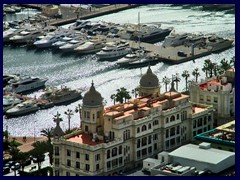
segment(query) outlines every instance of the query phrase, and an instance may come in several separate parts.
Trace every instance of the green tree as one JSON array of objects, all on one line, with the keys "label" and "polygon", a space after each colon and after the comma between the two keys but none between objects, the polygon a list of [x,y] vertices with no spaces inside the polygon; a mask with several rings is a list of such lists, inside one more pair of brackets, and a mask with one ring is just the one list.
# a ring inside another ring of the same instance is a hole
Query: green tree
[{"label": "green tree", "polygon": [[50,141],[51,143],[51,139],[53,136],[53,132],[54,128],[52,127],[50,128],[42,129],[41,131],[41,135],[45,137],[47,137],[49,143]]},{"label": "green tree", "polygon": [[116,94],[113,94],[109,97],[113,100],[114,104],[115,106],[116,98]]},{"label": "green tree", "polygon": [[183,71],[182,76],[184,79],[185,77],[186,87],[186,92],[188,89],[188,79],[190,76],[189,72],[187,70]]},{"label": "green tree", "polygon": [[205,73],[207,78],[208,78],[208,74],[210,78],[213,76],[213,72],[215,64],[213,63],[212,62],[210,59],[206,59],[204,63],[204,65],[202,69]]},{"label": "green tree", "polygon": [[[9,153],[12,157],[13,162],[14,161],[17,161],[19,157],[19,153],[20,151],[17,147],[13,146],[11,148],[10,146]],[[14,176],[16,176],[16,170],[14,170]]]},{"label": "green tree", "polygon": [[18,160],[21,164],[22,170],[23,172],[24,170],[26,160],[29,158],[29,153],[27,152],[19,152],[18,155]]},{"label": "green tree", "polygon": [[121,89],[117,89],[116,100],[116,101],[121,103],[126,102],[126,100],[130,99],[132,97],[129,95],[129,91],[127,91],[127,89],[123,87],[119,88]]},{"label": "green tree", "polygon": [[42,142],[40,141],[38,141],[34,143],[33,144],[34,149],[29,153],[33,154],[31,155],[37,159],[38,169],[38,175],[40,175],[41,164],[42,162],[42,156],[45,155],[43,154],[47,152],[48,148],[47,146],[48,146],[46,142],[42,141]]},{"label": "green tree", "polygon": [[232,68],[232,67],[231,63],[232,65],[231,60],[229,63],[225,58],[221,60],[220,63],[220,67],[223,71],[224,72],[231,68]]},{"label": "green tree", "polygon": [[192,73],[192,74],[195,78],[195,82],[199,81],[198,80],[199,75],[200,77],[199,69],[197,68],[195,68]]},{"label": "green tree", "polygon": [[165,92],[167,92],[167,86],[170,82],[170,79],[165,76],[162,80],[162,84],[163,82],[165,86]]}]

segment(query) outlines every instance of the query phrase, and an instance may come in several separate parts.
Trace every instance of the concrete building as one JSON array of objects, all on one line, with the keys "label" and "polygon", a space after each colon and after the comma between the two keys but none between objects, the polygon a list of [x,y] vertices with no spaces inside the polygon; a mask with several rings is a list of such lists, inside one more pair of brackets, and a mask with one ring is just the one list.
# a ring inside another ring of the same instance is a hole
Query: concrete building
[{"label": "concrete building", "polygon": [[215,109],[214,118],[215,120],[214,125],[215,127],[223,124],[235,119],[235,69],[228,69],[230,70],[226,71],[224,75],[215,77],[211,79],[204,80],[200,83],[194,83],[189,86],[191,101],[197,103],[213,105],[214,109]]},{"label": "concrete building", "polygon": [[[102,101],[103,99],[101,95],[95,88],[93,83],[88,92],[84,95],[81,113],[82,120],[80,129],[70,134],[63,136],[57,122],[55,137],[53,141],[54,151],[53,155],[54,161],[53,167],[55,176],[102,175],[112,175],[123,172],[135,167],[141,166],[144,158],[157,156],[162,150],[169,151],[189,142],[193,139],[194,133],[201,129],[203,131],[212,129],[213,123],[213,110],[212,106],[202,105],[195,103],[194,104],[189,101],[189,96],[176,92],[173,85],[170,92],[160,93],[159,80],[149,67],[146,74],[141,78],[139,91],[141,96],[137,98],[129,100],[127,103],[119,104],[104,108]],[[194,124],[195,121],[202,122]]]},{"label": "concrete building", "polygon": [[197,170],[207,171],[211,171],[211,172],[216,174],[222,171],[235,165],[235,154],[236,153],[227,151],[215,149],[210,147],[210,143],[201,143],[200,145],[196,145],[190,144],[184,145],[170,153],[169,154],[170,157],[172,162],[177,162],[184,166],[186,166],[190,165],[196,167]]},{"label": "concrete building", "polygon": [[[211,143],[205,143],[205,142],[198,145],[190,144],[184,145],[173,151],[169,153],[165,152],[158,154],[158,159],[147,158],[143,161],[144,163],[143,170],[152,176],[160,175],[173,176],[200,176],[207,173],[214,174],[218,174],[225,171],[226,169],[234,167],[235,163],[235,152],[230,152],[223,150],[219,150],[211,147]],[[168,160],[166,162],[161,158],[164,157]]]}]

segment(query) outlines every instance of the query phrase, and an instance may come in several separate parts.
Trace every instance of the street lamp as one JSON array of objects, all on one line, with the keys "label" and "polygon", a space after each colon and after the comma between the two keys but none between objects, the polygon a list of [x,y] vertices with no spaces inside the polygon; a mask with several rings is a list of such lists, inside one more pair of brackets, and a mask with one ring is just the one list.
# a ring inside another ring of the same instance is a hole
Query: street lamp
[{"label": "street lamp", "polygon": [[80,129],[81,127],[81,122],[82,116],[81,115],[82,111],[82,107],[81,104],[78,104],[76,108],[75,107],[75,112],[78,113],[79,113],[80,121]]},{"label": "street lamp", "polygon": [[71,117],[73,114],[72,110],[69,109],[63,113],[66,114],[68,117],[68,124],[69,128],[68,128],[70,132],[70,121]]}]

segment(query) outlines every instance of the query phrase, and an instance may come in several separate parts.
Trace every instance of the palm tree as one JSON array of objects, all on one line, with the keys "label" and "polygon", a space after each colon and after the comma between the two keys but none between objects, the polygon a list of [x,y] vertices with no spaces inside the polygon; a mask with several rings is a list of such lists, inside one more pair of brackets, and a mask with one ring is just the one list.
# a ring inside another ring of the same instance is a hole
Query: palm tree
[{"label": "palm tree", "polygon": [[72,110],[70,109],[69,109],[63,113],[66,114],[68,118],[68,126],[69,126],[68,130],[70,131],[70,121],[71,117],[73,114]]},{"label": "palm tree", "polygon": [[116,98],[116,94],[112,94],[110,98],[113,100],[115,106]]},{"label": "palm tree", "polygon": [[182,77],[185,78],[186,86],[186,92],[188,88],[187,89],[188,85],[188,79],[190,76],[189,72],[186,70],[184,72],[183,70]]},{"label": "palm tree", "polygon": [[230,61],[230,65],[234,68],[235,68],[235,56],[233,56]]},{"label": "palm tree", "polygon": [[181,79],[180,78],[178,73],[175,73],[177,74],[173,76],[173,81],[177,82],[176,83],[176,88],[178,92],[178,81],[179,83]]},{"label": "palm tree", "polygon": [[130,99],[132,97],[129,95],[129,91],[126,90],[126,88],[122,87],[119,89],[117,89],[116,100],[118,102],[123,103],[123,101],[126,102],[126,100]]},{"label": "palm tree", "polygon": [[78,113],[79,113],[80,121],[80,128],[81,126],[81,118],[82,108],[81,104],[78,104],[76,108],[75,107],[75,112]]},{"label": "palm tree", "polygon": [[53,136],[53,132],[54,128],[52,127],[50,128],[42,129],[41,131],[41,135],[45,137],[47,137],[49,143],[50,141],[51,143],[51,139]]},{"label": "palm tree", "polygon": [[208,78],[209,66],[209,65],[211,62],[211,60],[210,59],[206,59],[204,62],[204,67],[203,65],[202,71],[205,72],[206,77]]},{"label": "palm tree", "polygon": [[233,67],[232,66],[231,64],[233,63],[230,61],[229,63],[225,58],[220,61],[220,66],[221,68],[224,72]]},{"label": "palm tree", "polygon": [[47,143],[47,151],[49,152],[48,156],[49,154],[49,161],[52,166],[53,158],[53,154],[52,150],[54,148],[50,146],[52,146],[51,139],[53,137],[53,133],[54,129],[52,126],[51,128],[49,128],[41,130],[41,135],[46,137],[48,138]]},{"label": "palm tree", "polygon": [[166,84],[165,85],[165,92],[167,92],[167,86],[170,82],[170,79],[165,76],[162,80],[162,83]]},{"label": "palm tree", "polygon": [[199,69],[197,68],[195,68],[192,73],[192,74],[195,78],[196,82],[198,81],[198,77],[200,76]]}]

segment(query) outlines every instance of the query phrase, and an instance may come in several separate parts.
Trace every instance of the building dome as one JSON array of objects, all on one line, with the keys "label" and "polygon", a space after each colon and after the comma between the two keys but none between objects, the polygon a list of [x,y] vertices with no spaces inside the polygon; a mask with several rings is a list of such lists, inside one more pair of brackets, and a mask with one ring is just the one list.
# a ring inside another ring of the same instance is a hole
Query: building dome
[{"label": "building dome", "polygon": [[91,86],[89,91],[87,92],[86,93],[83,98],[83,105],[90,106],[97,106],[102,105],[102,101],[103,99],[100,93],[97,91],[96,90],[94,86],[94,84],[92,81],[92,86]]},{"label": "building dome", "polygon": [[140,80],[140,86],[143,87],[151,88],[158,87],[159,85],[159,81],[158,77],[154,74],[153,74],[151,69],[149,65],[147,72],[145,72],[147,73],[143,75]]}]

